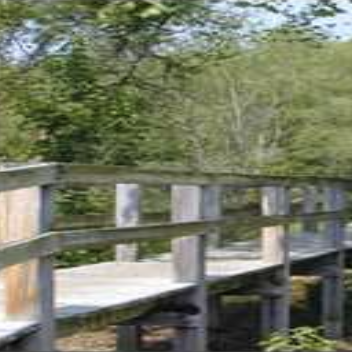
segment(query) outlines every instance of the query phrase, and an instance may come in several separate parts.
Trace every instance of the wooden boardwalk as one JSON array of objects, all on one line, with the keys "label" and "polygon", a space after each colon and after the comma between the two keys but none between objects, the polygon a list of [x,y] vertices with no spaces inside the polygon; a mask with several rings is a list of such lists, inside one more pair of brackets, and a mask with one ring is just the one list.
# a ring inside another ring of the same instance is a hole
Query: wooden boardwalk
[{"label": "wooden boardwalk", "polygon": [[[193,287],[193,283],[180,283],[174,282],[174,274],[170,256],[166,254],[154,259],[147,259],[140,262],[124,263],[108,262],[77,267],[73,268],[56,270],[55,284],[57,289],[55,310],[56,318],[64,323],[79,321],[92,315],[110,311],[116,313],[127,308],[136,307],[145,303],[151,303],[160,299],[174,296]],[[207,272],[206,279],[210,289],[217,284],[225,283],[224,294],[230,286],[241,287],[242,279],[275,269],[278,265],[265,263],[260,257],[260,243],[252,240],[247,242],[238,242],[224,248],[208,251]],[[313,267],[316,260],[331,253],[327,245],[322,244],[321,234],[313,233],[291,234],[291,248],[290,255],[292,263],[306,262],[308,267]],[[37,323],[29,321],[7,321],[2,314],[0,318],[0,347],[35,329]],[[345,241],[347,251],[352,250],[352,232]],[[3,286],[0,280],[0,307],[3,307]]]},{"label": "wooden boardwalk", "polygon": [[[230,174],[128,170],[118,167],[57,164],[41,165],[6,169],[0,172],[0,350],[11,346],[41,352],[54,351],[57,333],[70,333],[94,321],[105,320],[120,322],[128,341],[118,350],[133,349],[141,342],[137,331],[131,335],[129,324],[151,323],[150,316],[159,316],[162,326],[174,326],[176,332],[174,346],[178,352],[183,351],[203,352],[207,350],[207,330],[217,303],[211,308],[211,300],[216,301],[224,294],[230,294],[239,289],[246,293],[256,293],[262,300],[261,320],[263,332],[286,331],[290,328],[290,277],[295,274],[318,275],[322,281],[322,323],[327,337],[338,338],[342,335],[344,258],[352,251],[352,236],[346,225],[349,219],[346,190],[351,188],[352,180],[339,178],[250,176]],[[56,187],[84,187],[111,187],[116,196],[114,226],[91,229],[52,231]],[[95,248],[100,246],[115,246],[116,258],[114,262],[86,265],[74,268],[53,270],[54,256],[66,250]],[[170,221],[158,224],[141,224],[141,197],[143,186],[162,185],[170,197]],[[244,207],[228,215],[222,214],[226,191],[237,194],[240,189],[249,193],[249,206],[255,196],[254,214]],[[169,240],[171,252],[154,258],[138,260],[138,241]],[[251,230],[253,237],[245,242],[239,238],[234,242],[225,246],[218,245],[224,229]],[[172,312],[179,316],[170,319],[167,309],[159,309],[175,302]]]}]

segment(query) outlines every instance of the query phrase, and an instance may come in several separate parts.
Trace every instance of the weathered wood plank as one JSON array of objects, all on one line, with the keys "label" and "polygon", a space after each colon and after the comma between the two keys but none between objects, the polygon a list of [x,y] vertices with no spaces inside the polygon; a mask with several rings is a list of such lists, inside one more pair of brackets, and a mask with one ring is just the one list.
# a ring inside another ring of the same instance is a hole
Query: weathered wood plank
[{"label": "weathered wood plank", "polygon": [[[26,342],[26,347],[30,352],[34,349],[39,352],[55,351],[56,328],[55,319],[55,303],[54,294],[55,290],[54,283],[54,259],[53,255],[47,255],[40,258],[38,262],[37,277],[37,285],[38,295],[36,304],[37,308],[36,316],[40,323],[40,327],[37,333]],[[48,231],[52,228],[54,209],[54,188],[51,186],[41,186],[39,190],[38,228],[36,236]]]},{"label": "weathered wood plank", "polygon": [[[314,213],[318,211],[320,191],[316,186],[312,185],[307,185],[302,188],[303,194],[303,213],[308,214]],[[315,222],[309,219],[308,219],[302,222],[302,228],[303,232],[316,232],[318,229],[318,224]]]},{"label": "weathered wood plank", "polygon": [[[290,266],[289,247],[288,230],[284,225],[272,227],[262,229],[262,241],[263,261],[267,263],[281,265],[270,277],[264,278],[262,288],[262,330],[263,334],[267,334],[276,331],[287,333],[290,326]],[[265,187],[262,191],[262,211],[264,215],[272,215],[277,214],[284,215],[289,213],[290,201],[287,187]]]},{"label": "weathered wood plank", "polygon": [[[53,267],[49,257],[40,257],[38,260],[19,265],[12,266],[4,271],[5,300],[5,318],[12,321],[27,320],[39,321],[41,327],[38,332],[25,342],[21,349],[26,350],[46,351],[54,349],[54,337],[53,328],[54,324],[53,280]],[[52,208],[51,203],[50,186],[34,187],[1,193],[1,231],[3,240],[9,242],[27,238],[29,242],[31,238],[35,239],[39,234],[50,229],[49,224],[51,217],[50,212]]]},{"label": "weathered wood plank", "polygon": [[142,184],[159,184],[200,185],[228,185],[242,187],[250,187],[303,185],[309,183],[320,184],[322,185],[328,182],[340,182],[350,186],[352,179],[340,177],[293,176],[252,175],[238,174],[230,172],[195,172],[187,170],[158,170],[138,169],[115,166],[75,164],[61,164],[59,168],[59,183],[66,183],[105,184],[130,183]]},{"label": "weathered wood plank", "polygon": [[198,185],[218,183],[232,184],[236,183],[245,185],[252,184],[249,177],[245,176],[237,176],[232,174],[200,173],[189,171],[167,171],[145,170],[122,167],[114,166],[82,165],[61,164],[60,171],[60,183],[75,183],[98,184],[109,184],[128,183],[144,185],[163,184],[193,184]]},{"label": "weathered wood plank", "polygon": [[49,163],[47,164],[43,164],[27,166],[15,167],[1,169],[0,174],[0,191],[7,191],[14,190],[22,188],[27,188],[35,186],[50,185],[56,183],[58,174],[57,171],[57,164],[53,163]]},{"label": "weathered wood plank", "polygon": [[[204,256],[204,248],[201,248],[204,240],[195,235],[203,235],[208,231],[204,227],[202,232],[194,232],[192,238],[179,238],[172,242],[173,261],[175,266],[175,279],[179,282],[194,282],[200,280],[204,274],[204,267],[201,263]],[[200,221],[202,216],[201,204],[202,200],[202,188],[197,186],[172,186],[172,221],[177,222],[183,222]]]},{"label": "weathered wood plank", "polygon": [[[222,204],[221,200],[222,196],[222,186],[203,186],[202,192],[202,196],[203,210],[202,218],[206,220],[216,220],[221,218],[222,208]],[[212,232],[207,235],[207,245],[209,249],[213,249],[219,247],[221,243],[221,237],[220,228],[215,228]]]},{"label": "weathered wood plank", "polygon": [[[26,239],[36,236],[38,232],[39,202],[37,187],[23,189],[5,192],[0,193],[0,240],[3,244]],[[35,275],[37,268],[37,262],[33,261],[23,264],[14,266],[5,270],[2,275],[3,275],[5,286],[5,315],[11,320],[16,320],[27,319],[35,314],[37,297],[37,288],[35,279]]]},{"label": "weathered wood plank", "polygon": [[343,335],[344,309],[345,296],[344,291],[343,272],[339,266],[340,265],[332,265],[331,267],[327,267],[323,270],[321,275],[322,279],[322,320],[325,336],[331,339],[340,339]]},{"label": "weathered wood plank", "polygon": [[20,188],[25,188],[36,186],[55,184],[78,183],[104,185],[122,183],[149,184],[169,184],[220,185],[227,185],[241,187],[252,187],[288,185],[303,185],[308,183],[312,183],[318,185],[323,185],[330,182],[334,183],[339,182],[350,188],[352,187],[350,178],[345,177],[287,176],[257,175],[252,175],[236,174],[227,172],[202,172],[167,170],[147,170],[128,168],[115,166],[68,164],[58,163],[42,163],[35,165],[12,167],[6,170],[0,171],[0,191],[12,190]]},{"label": "weathered wood plank", "polygon": [[[115,221],[116,227],[133,227],[138,225],[140,220],[141,192],[140,186],[136,184],[116,184],[116,198]],[[117,262],[133,262],[139,259],[139,247],[138,243],[132,243],[128,244],[121,244],[116,246],[115,251],[115,258]]]},{"label": "weathered wood plank", "polygon": [[[262,231],[262,241],[263,261],[273,263],[284,264],[285,262],[288,251],[288,239],[286,235],[287,229],[283,226],[275,226],[273,227],[264,227]],[[289,213],[289,202],[286,189],[282,187],[264,187],[262,191],[263,196],[262,201],[262,212],[264,216],[285,215]]]},{"label": "weathered wood plank", "polygon": [[[131,263],[121,264],[121,267],[112,262],[108,263],[91,265],[77,268],[58,270],[56,274],[58,281],[58,304],[56,314],[64,329],[63,333],[70,333],[81,330],[85,325],[94,326],[103,324],[107,317],[111,323],[128,319],[139,315],[144,304],[153,303],[158,306],[159,299],[169,297],[174,303],[174,298],[183,293],[190,285],[172,283],[170,278],[166,283],[165,278],[172,276],[167,273],[172,269],[165,270],[171,264],[167,262]],[[277,267],[265,264],[259,260],[244,259],[241,252],[233,252],[233,256],[229,259],[227,255],[228,251],[224,250],[224,259],[220,261],[218,259],[209,263],[209,271],[208,284],[213,292],[231,292],[236,288],[247,287],[250,282],[252,287],[257,287],[263,274],[268,274]],[[309,250],[310,243],[304,242],[304,247],[297,244],[297,248],[303,248],[304,252],[299,251],[294,253],[293,265],[304,264],[305,271],[300,270],[300,274],[311,274],[311,269],[315,268],[320,258],[328,256],[325,252],[318,253],[313,250]],[[15,335],[22,336],[22,330],[13,328],[10,338]],[[0,324],[0,346],[3,342],[1,336],[5,324]],[[153,292],[151,285],[155,288],[155,292]],[[351,248],[347,250],[352,254]],[[5,342],[10,340],[5,337]],[[126,309],[130,312],[125,314]]]},{"label": "weathered wood plank", "polygon": [[[208,342],[207,333],[208,320],[207,301],[206,282],[205,278],[206,274],[206,261],[205,257],[206,247],[206,236],[210,230],[202,232],[194,232],[194,237],[176,239],[172,243],[172,248],[173,262],[175,273],[175,280],[178,282],[189,282],[195,285],[194,289],[188,294],[179,298],[179,305],[190,305],[196,308],[198,312],[191,316],[186,316],[185,325],[182,329],[178,329],[174,348],[175,352],[187,351],[202,352],[206,351]],[[172,220],[177,222],[182,221],[195,221],[203,218],[205,212],[203,188],[198,186],[174,186],[172,188]]]},{"label": "weathered wood plank", "polygon": [[[141,187],[137,184],[117,184],[115,188],[115,223],[116,227],[133,227],[139,224],[140,219],[141,193]],[[118,335],[117,340],[117,347],[118,351],[136,351],[140,349],[142,343],[140,326],[126,323],[117,327],[117,331]],[[139,256],[139,243],[137,242],[127,244],[120,244],[115,247],[115,259],[118,264],[126,262],[134,262],[138,260]]]},{"label": "weathered wood plank", "polygon": [[[327,220],[325,230],[328,242],[328,247],[336,250],[336,254],[330,257],[330,262],[323,271],[322,276],[322,318],[325,334],[328,338],[337,339],[341,338],[343,334],[344,308],[344,269],[345,255],[344,251],[345,247],[345,233],[344,222],[339,219]],[[343,187],[340,183],[324,187],[324,207],[326,211],[340,211],[344,209],[345,205],[345,195]]]},{"label": "weathered wood plank", "polygon": [[50,233],[48,234],[42,235],[37,238],[30,239],[21,241],[17,241],[14,243],[6,245],[2,245],[0,248],[0,270],[4,269],[4,268],[13,266],[16,264],[22,263],[30,260],[49,255],[60,252],[64,248],[62,244],[62,239],[55,233]]},{"label": "weathered wood plank", "polygon": [[[201,233],[212,232],[223,225],[248,226],[252,228],[258,228],[278,224],[287,224],[294,220],[301,220],[307,217],[302,215],[288,216],[268,216],[262,217],[237,215],[239,217],[224,218],[217,220],[207,220],[183,223],[175,223],[147,225],[130,228],[107,228],[91,229],[59,231],[47,233],[37,237],[5,245],[0,246],[0,270],[10,266],[43,256],[55,254],[67,249],[86,248],[102,245],[111,245],[119,243],[130,243],[136,241],[140,241],[162,239],[168,239],[191,236],[195,233]],[[317,220],[325,220],[336,217],[344,220],[347,216],[339,212],[334,212],[330,213],[319,213],[308,215]]]}]

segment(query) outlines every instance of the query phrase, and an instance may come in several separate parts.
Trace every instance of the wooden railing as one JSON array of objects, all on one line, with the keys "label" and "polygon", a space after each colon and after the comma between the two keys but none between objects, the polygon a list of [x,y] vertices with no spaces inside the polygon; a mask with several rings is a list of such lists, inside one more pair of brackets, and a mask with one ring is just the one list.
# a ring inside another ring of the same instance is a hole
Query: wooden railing
[{"label": "wooden railing", "polygon": [[[137,260],[138,247],[135,242],[156,239],[172,239],[172,257],[176,281],[194,283],[194,290],[182,299],[199,307],[199,313],[193,317],[189,323],[193,329],[183,329],[180,335],[180,350],[206,351],[207,308],[206,291],[206,272],[205,268],[207,241],[215,245],[222,226],[228,224],[238,225],[247,224],[262,229],[262,260],[277,266],[274,279],[265,283],[262,289],[264,331],[287,330],[289,326],[289,284],[290,272],[289,241],[287,223],[300,222],[310,225],[314,222],[324,222],[330,241],[330,251],[332,256],[325,279],[324,322],[328,336],[336,337],[341,334],[343,283],[344,232],[343,225],[347,219],[345,196],[352,182],[347,178],[285,177],[238,175],[227,173],[201,173],[174,171],[157,171],[139,170],[110,166],[73,165],[53,163],[3,169],[0,173],[0,265],[5,285],[6,320],[21,319],[30,317],[39,323],[40,328],[30,341],[27,347],[40,351],[54,351],[55,330],[53,257],[57,254],[69,249],[94,247],[100,245],[116,245],[116,257],[119,262]],[[52,231],[55,188],[64,185],[116,185],[116,227],[91,229]],[[169,185],[171,190],[171,223],[140,225],[141,187],[146,185]],[[261,192],[262,215],[249,215],[244,217],[242,213],[235,213],[231,216],[222,217],[221,192],[226,186],[235,189],[254,188]],[[290,189],[303,189],[303,210],[295,213],[290,211]],[[317,210],[318,197],[323,204],[323,209]]]}]

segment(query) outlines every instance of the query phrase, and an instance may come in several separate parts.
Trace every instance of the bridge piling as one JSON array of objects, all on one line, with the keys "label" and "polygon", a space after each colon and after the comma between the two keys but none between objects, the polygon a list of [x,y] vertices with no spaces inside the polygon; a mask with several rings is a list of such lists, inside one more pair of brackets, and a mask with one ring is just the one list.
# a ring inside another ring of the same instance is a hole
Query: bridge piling
[{"label": "bridge piling", "polygon": [[[322,280],[322,319],[326,337],[334,339],[340,339],[343,335],[344,305],[344,263],[345,259],[344,248],[345,233],[343,220],[334,217],[326,222],[326,231],[329,247],[337,251],[330,256],[329,264],[323,269]],[[324,210],[330,212],[339,211],[344,210],[345,204],[345,196],[343,188],[339,185],[324,187]]]},{"label": "bridge piling", "polygon": [[[203,233],[187,238],[179,238],[172,241],[172,246],[173,262],[175,273],[175,280],[179,282],[188,282],[193,283],[197,286],[180,298],[183,304],[189,304],[199,308],[199,313],[186,318],[186,325],[177,330],[177,335],[174,348],[175,352],[187,351],[202,352],[207,351],[207,335],[208,319],[207,298],[205,278],[205,273],[206,269],[205,264],[206,238],[207,234]],[[200,186],[187,186],[172,185],[172,221],[179,222],[200,220],[205,212],[205,205],[210,203],[204,203],[204,192],[209,191]]]},{"label": "bridge piling", "polygon": [[[137,184],[116,184],[115,189],[115,221],[116,227],[131,227],[139,225],[141,217],[141,187]],[[117,335],[118,333],[117,345],[118,351],[129,352],[137,351],[141,346],[141,327],[137,325],[132,325],[122,324],[117,327]],[[136,262],[139,258],[139,243],[131,243],[129,244],[119,244],[115,246],[115,259],[118,266],[119,263]]]},{"label": "bridge piling", "polygon": [[[289,248],[289,243],[287,226],[281,225],[282,226],[264,227],[262,231],[262,260],[267,263],[280,265],[270,279],[264,279],[262,287],[262,332],[264,336],[276,331],[280,331],[283,333],[287,333],[290,323],[290,271]],[[289,199],[288,188],[279,186],[281,187],[264,187],[262,190],[262,211],[263,215],[289,215]]]}]

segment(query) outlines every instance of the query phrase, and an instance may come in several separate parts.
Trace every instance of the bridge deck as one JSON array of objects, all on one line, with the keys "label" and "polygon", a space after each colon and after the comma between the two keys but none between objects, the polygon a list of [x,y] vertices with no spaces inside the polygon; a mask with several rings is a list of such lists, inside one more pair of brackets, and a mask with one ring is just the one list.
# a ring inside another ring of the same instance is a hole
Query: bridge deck
[{"label": "bridge deck", "polygon": [[[164,297],[168,297],[191,288],[193,284],[173,282],[172,266],[167,254],[165,256],[136,263],[117,264],[113,262],[82,266],[68,269],[61,269],[56,271],[56,315],[58,319],[71,319],[88,316],[101,311],[118,310],[123,308],[132,307]],[[259,256],[259,243],[252,241],[237,243],[222,249],[214,250],[208,253],[207,272],[207,280],[210,284],[229,281],[234,281],[244,276],[250,276],[275,267],[275,265],[264,263]],[[290,255],[293,261],[302,261],[316,258],[322,256],[328,252],[328,246],[322,247],[317,234],[302,234],[292,236]],[[35,322],[25,321],[12,322],[4,320],[3,316],[0,320],[0,345],[12,341],[35,327]],[[3,307],[3,288],[0,284],[0,307]],[[352,235],[348,235],[351,240],[346,241],[347,248],[352,248]]]}]

